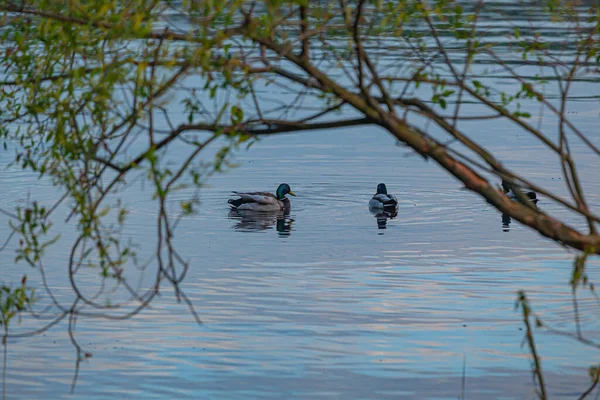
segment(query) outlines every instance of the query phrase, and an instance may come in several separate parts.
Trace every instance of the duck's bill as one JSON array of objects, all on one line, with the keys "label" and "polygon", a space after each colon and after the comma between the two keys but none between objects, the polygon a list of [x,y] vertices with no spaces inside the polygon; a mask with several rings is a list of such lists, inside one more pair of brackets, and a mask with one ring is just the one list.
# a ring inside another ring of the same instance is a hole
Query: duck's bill
[{"label": "duck's bill", "polygon": [[289,193],[290,195],[295,196],[296,196],[295,193],[290,190]]}]

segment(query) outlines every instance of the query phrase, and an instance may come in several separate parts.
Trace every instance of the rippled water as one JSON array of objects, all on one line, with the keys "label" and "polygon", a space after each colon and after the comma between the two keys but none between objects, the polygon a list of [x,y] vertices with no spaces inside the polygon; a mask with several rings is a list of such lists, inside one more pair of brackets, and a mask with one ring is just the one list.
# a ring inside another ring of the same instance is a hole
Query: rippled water
[{"label": "rippled water", "polygon": [[[574,329],[568,282],[573,255],[518,224],[511,224],[509,232],[503,231],[500,214],[466,191],[433,164],[413,156],[406,157],[383,132],[364,128],[274,137],[238,155],[241,167],[210,179],[210,186],[201,192],[200,214],[182,220],[175,235],[179,248],[193,266],[183,286],[205,324],[198,326],[168,291],[147,310],[129,322],[82,319],[77,326],[78,339],[94,356],[82,365],[75,397],[90,398],[126,397],[163,398],[458,398],[461,394],[463,361],[466,365],[466,394],[468,398],[532,398],[532,388],[527,349],[520,346],[523,335],[519,314],[513,310],[517,290],[526,289],[545,320],[561,328]],[[10,341],[7,391],[12,398],[68,397],[75,358],[64,323],[41,336]],[[585,347],[541,332],[537,337],[552,394],[573,395],[588,383],[584,369],[598,359]],[[273,191],[281,180],[289,183],[298,197],[292,198],[292,213],[279,222],[275,216],[256,221],[230,214],[226,202],[231,190],[261,189]],[[130,229],[140,243],[151,241],[156,215],[149,190],[133,192],[128,200],[132,212]],[[378,229],[377,219],[368,211],[367,202],[381,180],[400,201],[398,217],[387,221],[386,230]],[[49,200],[59,197],[51,187],[39,186],[30,176],[22,175],[18,181],[2,179],[2,205],[17,203],[29,189]],[[506,151],[506,156],[546,183],[561,187],[551,159],[527,166],[521,152]],[[67,284],[59,284],[66,256],[64,247],[50,256],[54,290],[68,298]],[[581,301],[585,326],[595,330],[593,318],[598,303],[586,298]],[[600,188],[591,184],[590,201],[598,206]],[[9,266],[8,277],[17,278],[23,269]],[[21,330],[36,324],[26,320]]]},{"label": "rippled water", "polygon": [[[514,307],[517,290],[525,290],[543,320],[560,329],[574,330],[569,281],[574,254],[515,222],[506,230],[500,214],[466,190],[434,164],[409,153],[376,127],[353,128],[270,137],[236,156],[240,167],[211,178],[200,194],[199,214],[182,219],[174,237],[180,253],[190,261],[191,269],[183,285],[204,324],[199,326],[168,289],[144,313],[124,322],[81,318],[76,331],[81,345],[94,356],[82,363],[74,397],[69,394],[76,359],[64,322],[39,336],[8,341],[7,398],[204,398],[227,399],[282,398],[390,399],[405,398],[457,399],[463,391],[467,399],[534,398],[527,347],[522,347],[523,325]],[[471,122],[466,129],[509,166],[562,195],[565,191],[556,159],[545,156],[537,142],[514,132],[510,125]],[[589,386],[586,368],[597,362],[597,353],[575,342],[539,331],[536,336],[549,389],[554,398],[574,398]],[[255,218],[230,212],[226,202],[232,190],[274,190],[280,182],[289,182],[295,194],[290,215]],[[156,208],[150,189],[134,186],[125,199],[131,212],[125,236],[139,243],[141,254],[152,249],[155,240]],[[26,203],[29,192],[48,205],[62,195],[48,183],[12,168],[0,174],[0,206],[7,208]],[[60,301],[68,302],[72,295],[65,277],[71,233],[67,231],[46,257],[50,284]],[[582,101],[571,105],[577,125],[590,131],[597,143],[598,106],[584,85],[574,83]],[[400,200],[399,215],[384,222],[369,212],[367,204],[380,181]],[[597,178],[598,160],[582,158],[579,166],[592,207],[600,207],[600,183]],[[40,284],[36,272],[13,262],[10,248],[5,252],[2,282],[18,281],[25,270],[31,282]],[[599,332],[595,317],[599,304],[592,296],[583,296],[579,303],[586,335]],[[539,207],[562,218],[572,218],[542,199]],[[44,322],[26,318],[16,332],[41,326]],[[588,263],[592,280],[600,264],[595,258]],[[81,279],[92,290],[96,271]],[[9,232],[4,215],[0,217],[2,238]],[[189,197],[183,194],[171,198],[173,207]],[[149,272],[140,276],[141,285],[152,279]],[[57,221],[66,216],[66,210],[58,210]],[[0,161],[4,166],[9,158],[2,152]],[[40,298],[40,308],[49,300]]]}]

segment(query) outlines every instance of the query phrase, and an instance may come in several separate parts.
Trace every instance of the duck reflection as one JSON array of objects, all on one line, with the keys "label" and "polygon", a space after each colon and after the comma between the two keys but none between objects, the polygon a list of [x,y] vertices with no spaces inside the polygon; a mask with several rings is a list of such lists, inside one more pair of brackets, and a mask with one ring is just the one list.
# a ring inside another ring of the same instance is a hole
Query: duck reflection
[{"label": "duck reflection", "polygon": [[287,236],[291,235],[293,219],[289,217],[289,212],[260,212],[244,210],[239,210],[233,209],[228,213],[228,218],[237,221],[232,227],[234,230],[246,232],[268,230],[273,228],[274,225],[280,237],[281,236]]},{"label": "duck reflection", "polygon": [[378,229],[387,229],[387,220],[395,218],[398,214],[397,209],[385,209],[369,207],[369,211],[374,215],[375,219],[376,217]]},{"label": "duck reflection", "polygon": [[[510,231],[510,225],[512,221],[512,219],[509,214],[503,213],[501,218],[502,222],[502,229],[505,233]],[[538,204],[539,199],[537,199],[536,193],[532,191],[530,191],[526,193],[526,195],[529,199],[532,205],[535,209],[538,209],[537,202]]]},{"label": "duck reflection", "polygon": [[510,230],[511,218],[508,214],[504,213],[502,213],[502,230],[505,232],[509,232]]}]

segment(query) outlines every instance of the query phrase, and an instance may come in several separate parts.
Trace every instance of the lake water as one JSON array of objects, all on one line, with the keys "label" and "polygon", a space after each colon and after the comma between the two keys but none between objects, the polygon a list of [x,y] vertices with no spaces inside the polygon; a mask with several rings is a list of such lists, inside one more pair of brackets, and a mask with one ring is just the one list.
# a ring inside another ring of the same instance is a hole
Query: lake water
[{"label": "lake water", "polygon": [[[183,286],[204,324],[198,325],[168,289],[148,309],[129,321],[79,318],[76,331],[80,345],[93,356],[82,363],[74,395],[69,395],[76,358],[64,321],[42,335],[8,341],[7,399],[68,398],[360,399],[452,399],[535,398],[521,315],[514,308],[517,290],[525,290],[542,319],[557,328],[575,332],[569,283],[574,254],[515,222],[504,230],[501,215],[435,165],[409,153],[385,132],[372,126],[294,134],[265,139],[235,157],[239,167],[211,178],[203,190],[198,214],[181,220],[174,237],[180,253],[192,264]],[[558,193],[566,194],[558,164],[537,142],[504,123],[472,122],[465,129],[510,167]],[[536,330],[536,338],[551,398],[575,398],[589,386],[588,368],[598,361],[598,352],[574,341]],[[279,220],[231,216],[226,202],[232,190],[274,190],[280,182],[288,182],[294,192],[291,215]],[[125,237],[139,242],[139,253],[150,252],[154,243],[157,213],[151,190],[137,185],[124,197],[131,212]],[[0,174],[0,207],[7,209],[26,202],[29,193],[49,205],[63,193],[28,173],[9,168]],[[65,276],[73,234],[59,222],[66,216],[66,208],[54,216],[64,235],[45,257],[49,283],[59,300],[67,305],[73,296]],[[578,92],[583,100],[572,104],[573,120],[598,143],[599,106],[591,90],[582,85]],[[380,181],[400,200],[399,214],[380,229],[377,218],[368,211],[367,203]],[[600,206],[599,162],[575,146],[581,155],[580,169],[592,209]],[[32,285],[41,284],[36,270],[12,262],[14,246],[5,250],[2,282],[17,281],[26,272]],[[596,338],[599,327],[595,317],[599,303],[583,292],[579,304],[585,334]],[[583,226],[542,197],[539,205],[543,210]],[[26,317],[15,333],[43,325],[43,321]],[[82,277],[82,286],[92,289],[97,282],[95,269]],[[143,285],[152,279],[150,270],[141,274],[134,270],[129,273]],[[600,265],[594,258],[587,265],[593,280]],[[2,238],[10,232],[4,216],[0,216]],[[42,309],[50,300],[42,296],[37,308]],[[5,152],[0,158],[3,167],[11,159]],[[174,195],[173,206],[189,195]]]},{"label": "lake water", "polygon": [[[168,290],[138,317],[128,321],[81,319],[77,327],[78,339],[94,356],[82,364],[75,398],[166,398],[458,398],[461,394],[463,360],[466,364],[466,397],[471,398],[532,398],[532,388],[527,349],[521,346],[523,332],[519,314],[513,310],[517,290],[525,289],[545,320],[565,329],[574,329],[568,283],[573,255],[516,222],[505,233],[500,214],[460,186],[432,163],[405,154],[385,133],[369,127],[349,130],[290,135],[265,140],[237,157],[241,167],[210,179],[211,186],[202,191],[199,215],[182,220],[175,236],[180,250],[191,262],[192,268],[183,286],[205,324],[198,326]],[[8,398],[68,397],[75,357],[64,322],[43,335],[9,342]],[[588,383],[585,368],[597,361],[597,354],[569,340],[539,332],[537,336],[551,394],[573,395]],[[260,189],[273,190],[280,181],[287,181],[295,192],[290,218],[279,233],[273,220],[258,224],[230,217],[226,203],[230,190]],[[142,244],[154,229],[156,213],[148,191],[140,191],[129,200],[132,212],[130,229]],[[380,230],[375,217],[368,212],[367,203],[380,180],[400,199],[399,215]],[[41,186],[30,176],[2,179],[2,202],[5,207],[30,190],[48,200],[60,196],[52,187]],[[513,163],[521,163],[546,184],[560,188],[559,174],[548,159],[528,165],[525,151],[513,151],[506,143],[491,147]],[[68,299],[71,292],[63,281],[67,249],[63,247],[47,257],[53,286],[61,298]],[[585,325],[591,325],[598,304],[589,299],[580,302]],[[7,254],[3,280],[18,279],[24,266],[13,266]],[[590,203],[598,206],[600,188],[591,184]],[[508,142],[521,140],[505,132]],[[30,320],[16,331],[36,325]],[[26,271],[34,282],[34,271]]]}]

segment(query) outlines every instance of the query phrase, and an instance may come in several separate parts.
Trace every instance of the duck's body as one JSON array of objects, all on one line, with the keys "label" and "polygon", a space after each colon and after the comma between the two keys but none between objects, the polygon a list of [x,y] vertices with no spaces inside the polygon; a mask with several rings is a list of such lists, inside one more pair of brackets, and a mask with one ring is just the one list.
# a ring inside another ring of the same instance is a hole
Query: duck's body
[{"label": "duck's body", "polygon": [[279,211],[284,210],[285,207],[290,205],[289,199],[285,198],[280,200],[268,192],[248,192],[244,193],[240,192],[232,192],[241,198],[228,200],[228,202],[232,208],[237,210],[258,211]]},{"label": "duck's body", "polygon": [[275,195],[267,192],[232,192],[240,198],[237,199],[229,199],[228,202],[232,209],[238,210],[257,211],[261,211],[266,212],[288,210],[291,208],[291,202],[286,196],[286,194],[295,195],[291,190],[288,184],[280,184]]},{"label": "duck's body", "polygon": [[[537,205],[537,203],[539,200],[537,197],[536,193],[532,191],[529,191],[525,193],[525,194],[534,205]],[[515,200],[516,202],[517,198],[516,196],[512,191],[506,192],[506,194],[511,200]]]},{"label": "duck's body", "polygon": [[[511,185],[507,182],[503,180],[501,184],[502,189],[505,194],[512,200],[517,200],[517,198],[515,194],[512,189]],[[534,205],[537,205],[538,201],[536,193],[533,191],[529,191],[525,193],[525,194]]]},{"label": "duck's body", "polygon": [[387,189],[385,184],[381,183],[377,187],[377,193],[373,196],[369,202],[369,208],[374,209],[378,209],[394,211],[398,209],[398,202],[396,198],[392,195],[387,193]]}]

